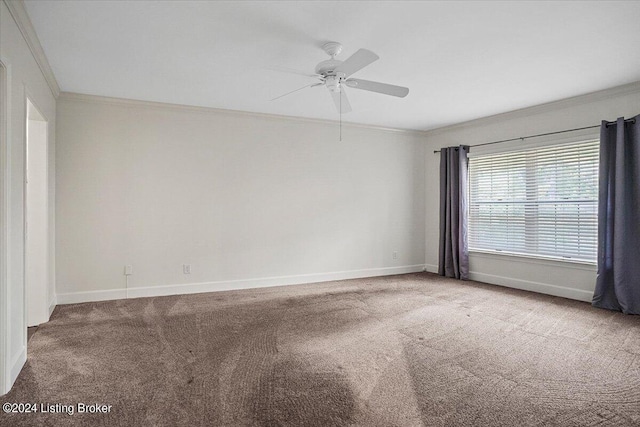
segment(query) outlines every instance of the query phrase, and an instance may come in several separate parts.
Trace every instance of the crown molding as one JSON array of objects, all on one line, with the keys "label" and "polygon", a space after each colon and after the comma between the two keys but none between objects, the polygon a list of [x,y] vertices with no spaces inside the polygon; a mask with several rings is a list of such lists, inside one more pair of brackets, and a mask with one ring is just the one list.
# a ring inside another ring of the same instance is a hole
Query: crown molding
[{"label": "crown molding", "polygon": [[23,0],[1,0],[4,2],[17,25],[44,77],[55,98],[60,95],[60,88],[46,56],[38,38],[35,30],[24,5]]},{"label": "crown molding", "polygon": [[[73,101],[128,106],[131,107],[141,107],[164,110],[185,111],[214,114],[222,114],[267,119],[285,120],[289,121],[305,123],[338,125],[339,121],[335,120],[309,118],[305,117],[281,115],[237,110],[223,109],[219,108],[187,105],[138,100],[125,98],[119,98],[69,92],[61,92],[58,98],[58,102]],[[342,125],[345,127],[402,134],[412,134],[418,136],[425,136],[425,131],[411,129],[393,128],[342,121]]]},{"label": "crown molding", "polygon": [[639,81],[602,90],[559,100],[497,114],[441,127],[423,131],[425,135],[429,137],[452,131],[473,127],[492,124],[510,120],[528,117],[534,115],[572,107],[588,103],[617,97],[618,96],[640,93],[640,81]]},{"label": "crown molding", "polygon": [[[393,128],[342,121],[343,126],[396,133],[404,133],[424,137],[430,137],[452,131],[506,121],[571,107],[628,94],[640,93],[640,81],[572,97],[520,109],[510,111],[428,130]],[[188,111],[206,113],[229,114],[239,116],[296,121],[310,123],[335,125],[339,121],[331,120],[281,115],[206,107],[138,100],[68,92],[61,92],[58,99],[62,101],[68,100],[85,102],[113,104],[131,106],[139,106],[151,108],[179,111]]]},{"label": "crown molding", "polygon": [[[397,133],[405,133],[425,137],[429,137],[452,131],[506,121],[571,107],[624,95],[640,93],[640,81],[572,97],[520,109],[510,111],[428,130],[393,128],[349,122],[342,122],[342,124],[349,127]],[[167,109],[177,111],[188,111],[206,113],[228,114],[252,117],[285,120],[321,124],[338,124],[336,120],[319,119],[235,110],[148,101],[66,92],[60,92],[59,99],[63,101],[68,100],[87,102],[113,104],[161,109]]]}]

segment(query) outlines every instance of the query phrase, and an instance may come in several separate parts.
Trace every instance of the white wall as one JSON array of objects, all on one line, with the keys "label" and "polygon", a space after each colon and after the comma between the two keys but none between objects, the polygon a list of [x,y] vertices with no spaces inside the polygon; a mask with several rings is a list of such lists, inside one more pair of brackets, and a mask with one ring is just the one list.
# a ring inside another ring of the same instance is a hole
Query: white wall
[{"label": "white wall", "polygon": [[[630,117],[640,113],[640,82],[633,84],[570,99],[477,120],[428,132],[425,150],[426,178],[425,197],[427,201],[425,230],[426,242],[426,263],[428,271],[437,271],[439,214],[438,203],[428,203],[439,199],[439,155],[432,152],[443,147],[464,144],[471,146],[492,141],[514,138],[600,124],[601,120],[613,120],[621,116]],[[475,280],[571,298],[590,301],[595,287],[596,266],[590,265],[481,253],[470,253],[470,277]],[[583,131],[576,134],[599,137],[598,129]],[[529,139],[527,143],[543,142],[548,138]],[[568,133],[556,137],[565,139]]]},{"label": "white wall", "polygon": [[[22,32],[26,27],[19,27],[13,13],[24,11],[19,3],[10,11],[5,2],[0,2],[0,60],[7,68],[8,79],[7,108],[7,128],[2,130],[7,137],[6,158],[2,166],[7,175],[4,185],[6,200],[6,223],[2,225],[2,232],[6,234],[6,268],[4,280],[0,284],[6,287],[6,300],[0,301],[0,324],[2,361],[3,365],[0,370],[0,394],[4,394],[13,383],[26,359],[26,343],[27,339],[25,301],[24,260],[24,183],[26,112],[26,96],[30,98],[49,122],[49,207],[49,227],[50,237],[54,236],[54,212],[52,208],[55,203],[54,189],[55,183],[55,128],[56,102],[54,93],[41,68],[42,64],[37,62],[32,52],[34,48],[33,39],[29,45]],[[50,266],[48,287],[54,287],[54,269],[53,265],[54,247],[49,247]]]},{"label": "white wall", "polygon": [[[64,94],[59,98],[57,121],[57,290],[59,303],[125,297],[124,265],[133,265],[133,275],[128,278],[129,296],[192,292],[390,274],[422,270],[424,262],[424,147],[422,134],[344,125],[342,142],[338,140],[338,124],[334,123]],[[191,264],[192,274],[183,274],[183,264]]]}]

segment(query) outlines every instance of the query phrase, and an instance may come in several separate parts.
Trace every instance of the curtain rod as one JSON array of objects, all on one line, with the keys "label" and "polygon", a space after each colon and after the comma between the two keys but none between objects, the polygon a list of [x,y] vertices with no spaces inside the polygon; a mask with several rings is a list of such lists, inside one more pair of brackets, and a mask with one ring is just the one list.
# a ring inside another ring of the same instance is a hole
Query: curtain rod
[{"label": "curtain rod", "polygon": [[[495,144],[514,141],[523,140],[530,138],[545,136],[570,132],[581,130],[591,129],[598,128],[602,125],[593,125],[595,126],[590,126],[559,131],[526,136],[524,137],[514,138],[484,143],[474,145],[469,147],[471,148],[475,147]],[[624,120],[625,123],[635,123],[635,118],[633,118]],[[616,122],[607,122],[606,126],[608,127],[609,125],[616,124]],[[434,153],[440,153],[441,150],[434,150]]]}]

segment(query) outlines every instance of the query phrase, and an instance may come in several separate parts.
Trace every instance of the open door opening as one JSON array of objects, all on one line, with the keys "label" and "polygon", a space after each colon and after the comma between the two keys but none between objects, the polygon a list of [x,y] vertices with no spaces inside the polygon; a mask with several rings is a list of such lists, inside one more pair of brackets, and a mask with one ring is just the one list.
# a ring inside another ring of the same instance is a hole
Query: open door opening
[{"label": "open door opening", "polygon": [[45,118],[31,101],[27,99],[26,150],[25,187],[25,283],[27,327],[36,326],[49,320],[49,291],[48,280],[49,265],[48,249],[49,245],[48,214],[48,124]]}]

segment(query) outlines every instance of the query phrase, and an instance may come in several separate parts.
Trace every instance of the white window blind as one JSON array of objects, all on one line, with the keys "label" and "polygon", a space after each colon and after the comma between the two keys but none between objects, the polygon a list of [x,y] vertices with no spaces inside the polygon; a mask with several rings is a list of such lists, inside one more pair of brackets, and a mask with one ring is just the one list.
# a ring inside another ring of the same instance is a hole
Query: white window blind
[{"label": "white window blind", "polygon": [[591,262],[595,262],[597,250],[598,168],[599,144],[598,140],[497,154],[479,155],[469,159],[469,250],[493,251]]}]

